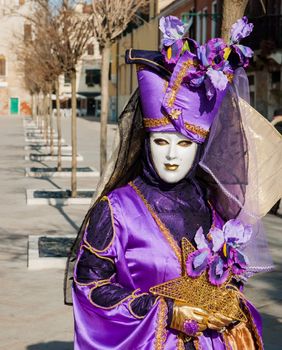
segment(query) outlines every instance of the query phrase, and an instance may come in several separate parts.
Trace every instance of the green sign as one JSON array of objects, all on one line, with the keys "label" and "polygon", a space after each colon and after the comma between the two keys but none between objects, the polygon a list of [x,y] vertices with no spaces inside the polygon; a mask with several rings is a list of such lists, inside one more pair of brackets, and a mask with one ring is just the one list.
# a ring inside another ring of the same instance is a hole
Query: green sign
[{"label": "green sign", "polygon": [[10,114],[14,115],[19,113],[19,99],[17,98],[10,98]]}]

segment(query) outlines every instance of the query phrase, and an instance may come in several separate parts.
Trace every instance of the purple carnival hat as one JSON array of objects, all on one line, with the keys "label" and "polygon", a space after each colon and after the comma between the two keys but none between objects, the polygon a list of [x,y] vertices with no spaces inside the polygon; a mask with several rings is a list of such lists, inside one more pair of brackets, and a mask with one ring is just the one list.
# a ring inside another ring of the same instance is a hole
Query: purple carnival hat
[{"label": "purple carnival hat", "polygon": [[149,131],[179,132],[197,143],[203,143],[208,134],[209,130],[221,104],[236,69],[240,67],[246,67],[254,52],[249,48],[238,44],[241,39],[249,35],[253,28],[253,24],[248,23],[246,16],[239,20],[231,27],[230,40],[227,45],[221,38],[215,38],[202,45],[191,39],[184,36],[188,28],[175,16],[162,17],[159,24],[163,35],[161,52],[152,51],[130,50],[126,52],[126,63],[137,63],[137,72],[144,126]]}]

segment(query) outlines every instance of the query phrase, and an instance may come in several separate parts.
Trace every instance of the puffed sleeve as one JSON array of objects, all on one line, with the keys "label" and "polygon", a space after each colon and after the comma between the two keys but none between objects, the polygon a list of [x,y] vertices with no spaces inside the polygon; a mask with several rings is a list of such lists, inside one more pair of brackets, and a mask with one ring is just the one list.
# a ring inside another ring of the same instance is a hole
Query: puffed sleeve
[{"label": "puffed sleeve", "polygon": [[[155,297],[148,293],[141,293],[137,290],[131,290],[119,284],[116,277],[118,273],[115,262],[118,256],[125,253],[120,250],[117,235],[114,234],[113,219],[110,202],[106,197],[95,207],[87,226],[78,256],[74,277],[73,296],[75,327],[75,350],[100,349],[151,349],[155,343],[164,343],[164,335],[167,331],[167,321],[168,306],[164,299]],[[116,223],[115,227],[122,229],[122,225]]]}]

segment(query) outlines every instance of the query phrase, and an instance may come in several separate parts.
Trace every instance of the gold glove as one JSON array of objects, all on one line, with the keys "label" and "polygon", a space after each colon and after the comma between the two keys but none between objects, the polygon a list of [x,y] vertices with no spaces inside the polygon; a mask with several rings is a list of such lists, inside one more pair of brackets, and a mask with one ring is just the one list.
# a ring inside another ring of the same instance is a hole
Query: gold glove
[{"label": "gold glove", "polygon": [[171,324],[171,328],[175,329],[181,332],[190,336],[196,337],[201,335],[201,334],[207,327],[208,320],[209,314],[204,309],[189,306],[185,303],[178,301],[174,301],[172,321]]},{"label": "gold glove", "polygon": [[230,324],[234,322],[235,321],[230,318],[225,316],[220,313],[216,313],[214,314],[210,314],[208,318],[208,322],[207,324],[208,328],[219,332],[223,332]]}]

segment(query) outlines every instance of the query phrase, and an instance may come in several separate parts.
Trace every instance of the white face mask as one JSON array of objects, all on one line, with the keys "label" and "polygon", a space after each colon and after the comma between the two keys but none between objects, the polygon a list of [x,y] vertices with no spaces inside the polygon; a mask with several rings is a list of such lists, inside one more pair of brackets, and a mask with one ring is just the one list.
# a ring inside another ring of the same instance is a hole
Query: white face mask
[{"label": "white face mask", "polygon": [[152,132],[150,135],[150,147],[153,164],[156,171],[162,180],[168,183],[177,183],[185,177],[191,168],[194,161],[198,145],[179,133],[175,132]]}]

